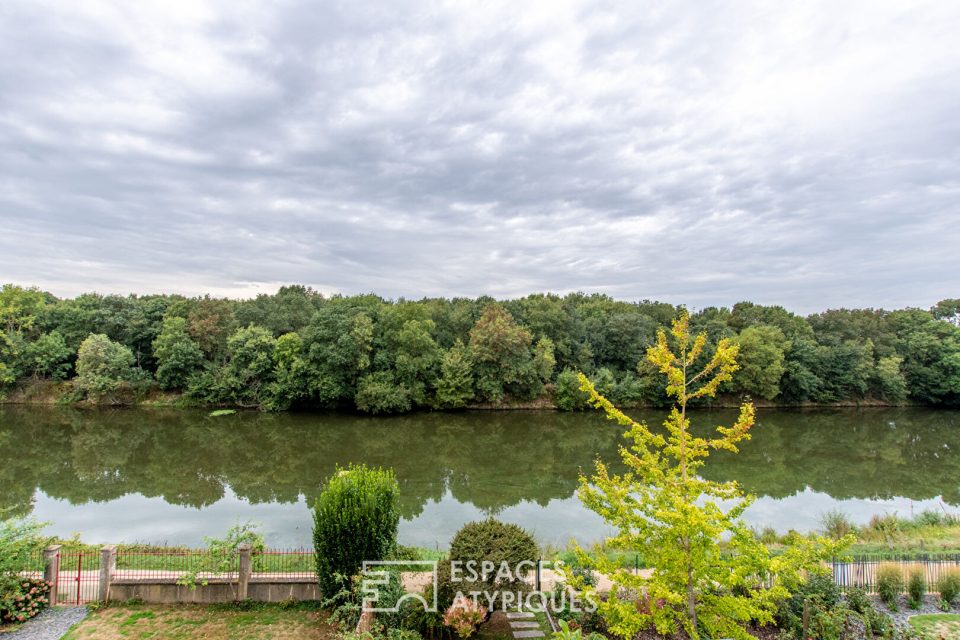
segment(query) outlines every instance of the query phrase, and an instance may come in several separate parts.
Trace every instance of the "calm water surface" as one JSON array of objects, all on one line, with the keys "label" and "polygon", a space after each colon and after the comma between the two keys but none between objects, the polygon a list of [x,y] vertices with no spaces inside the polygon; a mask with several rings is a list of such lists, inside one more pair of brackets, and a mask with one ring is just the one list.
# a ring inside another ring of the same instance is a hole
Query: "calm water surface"
[{"label": "calm water surface", "polygon": [[[49,531],[63,536],[77,532],[89,542],[157,542],[200,544],[205,535],[219,535],[236,522],[256,521],[272,546],[309,545],[311,519],[309,507],[323,482],[338,466],[353,462],[394,467],[402,491],[401,543],[442,547],[462,524],[489,514],[531,529],[541,541],[561,544],[573,537],[587,543],[608,533],[601,519],[582,507],[575,495],[579,471],[589,472],[597,456],[619,469],[617,449],[622,431],[599,415],[546,412],[476,412],[379,418],[320,414],[241,414],[210,419],[205,412],[141,410],[90,411],[8,407],[0,410],[0,510],[10,508],[52,523]],[[740,455],[714,454],[703,474],[717,480],[736,479],[759,498],[746,515],[751,523],[781,530],[815,528],[823,511],[838,507],[860,522],[874,514],[960,507],[960,412],[913,409],[854,411],[760,411],[752,442],[744,443]],[[731,423],[736,417],[732,410],[694,413],[696,427]],[[665,414],[656,411],[636,411],[633,416],[659,425]]]}]

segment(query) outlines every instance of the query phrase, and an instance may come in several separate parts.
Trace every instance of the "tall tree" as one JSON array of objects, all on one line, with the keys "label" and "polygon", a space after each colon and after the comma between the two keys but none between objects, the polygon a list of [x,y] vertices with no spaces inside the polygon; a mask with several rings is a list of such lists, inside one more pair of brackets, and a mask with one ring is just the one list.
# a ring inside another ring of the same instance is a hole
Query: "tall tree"
[{"label": "tall tree", "polygon": [[470,355],[466,347],[458,340],[453,347],[446,351],[442,357],[440,377],[437,384],[436,401],[438,408],[464,408],[473,398],[474,394]]},{"label": "tall tree", "polygon": [[185,319],[180,317],[168,317],[164,322],[160,333],[153,343],[153,350],[157,363],[156,377],[161,387],[165,389],[185,389],[191,377],[200,370],[204,362],[203,352],[192,338],[187,330],[187,324]]},{"label": "tall tree", "polygon": [[[608,542],[612,547],[638,550],[653,566],[650,577],[629,573],[604,556],[590,560],[591,565],[613,578],[613,588],[599,606],[610,631],[627,640],[651,626],[664,635],[682,630],[692,639],[707,637],[751,638],[744,628],[750,621],[770,622],[776,600],[786,595],[785,582],[796,579],[798,566],[811,560],[811,553],[792,553],[774,560],[740,517],[751,501],[735,482],[711,482],[697,475],[711,450],[739,451],[737,445],[748,437],[755,418],[752,404],[742,404],[738,420],[730,427],[718,427],[715,437],[697,438],[691,432],[687,408],[690,401],[715,395],[720,385],[730,380],[736,368],[737,344],[721,339],[709,359],[703,358],[707,335],[690,336],[688,315],[684,312],[671,328],[672,347],[664,330],[659,331],[656,345],[649,348],[647,357],[667,379],[667,393],[677,402],[664,424],[665,432],[654,431],[615,408],[583,374],[579,376],[582,390],[589,394],[592,404],[605,412],[608,418],[627,428],[628,448],[622,448],[623,461],[630,471],[624,475],[612,475],[605,463],[598,461],[593,478],[580,477],[580,499],[618,531]],[[755,582],[769,576],[773,583],[770,589],[758,589]],[[642,593],[643,601],[639,606],[635,600]]]},{"label": "tall tree", "polygon": [[81,344],[78,350],[76,388],[87,397],[95,401],[99,401],[117,391],[123,383],[133,380],[135,357],[129,348],[111,340],[105,334],[91,334]]},{"label": "tall tree", "polygon": [[752,325],[744,329],[736,339],[739,349],[739,365],[740,373],[737,378],[736,388],[747,393],[769,400],[780,394],[780,381],[785,371],[784,363],[786,350],[789,344],[780,328],[768,325]]},{"label": "tall tree", "polygon": [[518,325],[510,314],[500,304],[491,304],[486,307],[470,333],[470,349],[478,394],[483,400],[496,403],[502,401],[510,386],[523,380],[524,369],[530,365],[532,335],[528,330]]}]

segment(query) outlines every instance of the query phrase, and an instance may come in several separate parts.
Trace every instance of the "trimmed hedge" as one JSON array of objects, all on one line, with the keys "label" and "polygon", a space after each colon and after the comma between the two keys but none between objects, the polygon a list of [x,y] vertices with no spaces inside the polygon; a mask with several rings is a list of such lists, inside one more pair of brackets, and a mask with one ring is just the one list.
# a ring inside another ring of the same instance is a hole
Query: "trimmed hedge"
[{"label": "trimmed hedge", "polygon": [[399,489],[393,471],[359,465],[337,471],[329,480],[314,504],[314,527],[313,536],[316,554],[317,577],[322,593],[329,598],[337,594],[349,579],[360,571],[363,561],[386,559],[395,550],[399,519]]}]

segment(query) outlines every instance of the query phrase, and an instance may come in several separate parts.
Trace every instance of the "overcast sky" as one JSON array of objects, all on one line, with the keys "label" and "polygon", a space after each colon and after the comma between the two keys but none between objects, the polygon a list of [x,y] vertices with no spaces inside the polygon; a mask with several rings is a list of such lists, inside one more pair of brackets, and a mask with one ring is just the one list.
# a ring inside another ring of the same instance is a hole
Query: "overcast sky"
[{"label": "overcast sky", "polygon": [[386,296],[463,295],[515,296],[538,291],[600,291],[624,299],[654,298],[699,307],[748,299],[805,312],[840,306],[926,306],[960,292],[960,3],[948,2],[647,3],[491,2],[265,2],[4,0],[0,13],[0,281],[37,285],[63,296],[83,292],[176,292],[247,296],[288,283],[304,283],[326,292],[375,292]]}]

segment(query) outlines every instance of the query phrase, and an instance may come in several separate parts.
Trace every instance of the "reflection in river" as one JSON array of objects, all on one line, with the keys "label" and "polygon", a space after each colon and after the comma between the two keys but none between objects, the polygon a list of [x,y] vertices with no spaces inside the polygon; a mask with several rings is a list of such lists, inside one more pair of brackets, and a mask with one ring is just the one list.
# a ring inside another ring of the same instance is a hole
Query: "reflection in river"
[{"label": "reflection in river", "polygon": [[[596,456],[618,464],[619,429],[598,415],[545,412],[476,412],[376,418],[344,415],[247,413],[210,419],[204,412],[176,410],[87,411],[8,407],[0,410],[0,507],[54,522],[51,530],[61,535],[80,530],[86,540],[196,542],[240,520],[260,521],[272,545],[309,543],[310,518],[307,507],[336,466],[354,462],[394,467],[400,484],[403,517],[400,536],[405,544],[442,545],[463,522],[491,513],[524,525],[546,541],[562,543],[572,536],[589,541],[605,534],[603,523],[580,506],[575,496],[578,471],[589,471]],[[753,440],[743,445],[741,455],[714,454],[703,473],[714,479],[736,479],[760,498],[747,515],[754,524],[780,529],[813,527],[822,511],[838,505],[862,521],[877,512],[960,504],[960,413],[915,409],[873,409],[858,411],[761,411]],[[703,426],[733,421],[734,411],[695,413],[694,423]],[[659,424],[663,413],[639,410],[634,416]]]}]

